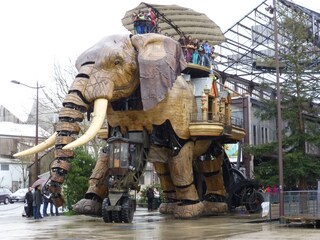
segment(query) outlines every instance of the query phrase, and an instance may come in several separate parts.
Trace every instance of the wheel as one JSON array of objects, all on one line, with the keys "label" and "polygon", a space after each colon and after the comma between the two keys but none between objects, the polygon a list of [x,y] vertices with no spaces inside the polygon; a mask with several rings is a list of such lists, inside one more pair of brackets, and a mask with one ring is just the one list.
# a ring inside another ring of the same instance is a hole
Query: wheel
[{"label": "wheel", "polygon": [[242,182],[238,182],[230,186],[230,190],[229,192],[227,201],[229,210],[232,211],[239,206],[243,204],[243,195],[245,195],[244,190],[247,188],[245,187],[247,183],[244,181]]},{"label": "wheel", "polygon": [[262,202],[264,202],[264,198],[263,195],[254,189],[247,192],[247,196],[245,205],[247,210],[251,213],[257,213],[262,211],[262,207],[261,206]]},{"label": "wheel", "polygon": [[[237,207],[242,205],[246,205],[250,203],[249,197],[253,191],[258,192],[255,190],[259,188],[257,182],[250,180],[239,180],[241,177],[241,175],[236,173],[236,175],[239,181],[236,183],[231,185],[227,200],[228,206],[230,211],[234,210]],[[261,197],[263,198],[262,194]]]},{"label": "wheel", "polygon": [[127,223],[131,223],[133,219],[134,211],[134,205],[132,199],[128,198],[124,198],[122,202],[122,207],[121,214],[123,222]]},{"label": "wheel", "polygon": [[121,223],[122,222],[121,218],[120,211],[112,211],[112,218],[115,223]]},{"label": "wheel", "polygon": [[102,215],[104,222],[108,223],[112,222],[112,215],[111,211],[107,211],[107,207],[111,205],[109,198],[105,198],[102,203]]},{"label": "wheel", "polygon": [[6,197],[4,200],[4,204],[8,204],[9,202],[9,198]]}]

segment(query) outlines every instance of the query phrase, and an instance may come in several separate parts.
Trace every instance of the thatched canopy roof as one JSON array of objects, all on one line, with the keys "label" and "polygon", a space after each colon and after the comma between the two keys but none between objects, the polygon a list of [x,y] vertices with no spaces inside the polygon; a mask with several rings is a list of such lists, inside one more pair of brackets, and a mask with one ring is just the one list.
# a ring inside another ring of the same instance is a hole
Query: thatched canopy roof
[{"label": "thatched canopy roof", "polygon": [[158,24],[161,28],[163,34],[166,33],[178,40],[181,34],[186,37],[190,35],[194,38],[196,38],[204,40],[208,40],[209,43],[213,45],[217,45],[225,41],[225,38],[219,26],[216,24],[204,14],[195,11],[191,9],[182,7],[175,5],[162,5],[150,4],[142,2],[135,8],[131,10],[127,11],[122,21],[124,27],[133,33],[133,20],[132,15],[135,11],[137,13],[140,11],[147,11],[149,5],[153,10],[157,16],[158,20]]}]

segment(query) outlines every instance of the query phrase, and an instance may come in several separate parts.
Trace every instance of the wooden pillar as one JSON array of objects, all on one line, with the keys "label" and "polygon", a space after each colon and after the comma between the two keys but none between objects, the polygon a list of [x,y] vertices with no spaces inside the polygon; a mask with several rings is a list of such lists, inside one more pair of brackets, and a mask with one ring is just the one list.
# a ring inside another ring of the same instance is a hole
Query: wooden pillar
[{"label": "wooden pillar", "polygon": [[231,103],[231,99],[230,94],[228,94],[225,104],[225,115],[226,123],[227,125],[231,125],[231,109],[230,105]]},{"label": "wooden pillar", "polygon": [[219,112],[221,117],[220,121],[223,123],[226,123],[226,113],[225,115],[226,110],[225,112],[226,106],[225,107],[226,103],[226,99],[222,97],[220,101]]},{"label": "wooden pillar", "polygon": [[207,96],[203,90],[203,92],[201,98],[201,104],[202,104],[201,108],[202,112],[202,121],[207,121],[208,119],[208,94]]},{"label": "wooden pillar", "polygon": [[213,96],[212,111],[213,116],[213,120],[218,121],[219,121],[219,105],[218,107],[219,101],[219,94],[217,86],[217,79],[215,75],[213,74],[209,76],[212,77],[212,81],[211,94]]},{"label": "wooden pillar", "polygon": [[212,106],[210,110],[211,110],[213,117],[212,115],[212,120],[217,121],[219,121],[219,108],[218,103],[219,105],[219,99],[217,97],[213,97],[212,100]]}]

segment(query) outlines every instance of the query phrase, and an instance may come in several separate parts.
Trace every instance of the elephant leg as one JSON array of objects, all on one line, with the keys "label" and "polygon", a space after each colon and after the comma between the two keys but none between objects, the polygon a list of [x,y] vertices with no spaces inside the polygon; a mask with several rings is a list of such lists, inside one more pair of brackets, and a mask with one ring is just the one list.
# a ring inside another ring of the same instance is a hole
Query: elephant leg
[{"label": "elephant leg", "polygon": [[109,158],[104,152],[100,152],[98,160],[92,173],[90,177],[89,183],[89,187],[85,195],[85,198],[77,202],[74,206],[74,211],[79,214],[94,215],[100,216],[101,214],[102,201],[106,197],[108,193],[108,189],[106,183],[106,179],[108,167],[108,162]]},{"label": "elephant leg", "polygon": [[177,204],[174,210],[174,216],[177,218],[189,218],[196,217],[202,214],[203,208],[203,204],[199,201],[199,197],[194,184],[192,165],[192,159],[194,147],[194,142],[187,142],[181,149],[178,155],[173,157],[169,161],[169,167],[171,175],[172,181],[176,189],[176,198],[182,202]]},{"label": "elephant leg", "polygon": [[205,207],[204,214],[209,215],[227,212],[226,196],[226,192],[224,184],[222,168],[224,152],[217,157],[213,160],[209,160],[199,161],[199,169],[203,174],[205,178],[205,182],[207,188],[203,203]]},{"label": "elephant leg", "polygon": [[164,198],[164,202],[162,203],[161,204],[159,208],[159,212],[163,214],[173,214],[174,208],[177,203],[176,195],[176,191],[171,178],[168,164],[166,163],[158,162],[154,162],[154,167],[157,174],[160,180],[160,184],[163,191]]}]

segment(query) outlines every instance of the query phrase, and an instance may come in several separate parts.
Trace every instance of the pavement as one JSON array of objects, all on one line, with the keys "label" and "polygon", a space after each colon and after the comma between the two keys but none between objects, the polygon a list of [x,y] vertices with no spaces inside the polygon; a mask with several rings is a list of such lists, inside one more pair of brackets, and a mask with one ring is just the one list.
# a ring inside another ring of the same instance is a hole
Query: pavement
[{"label": "pavement", "polygon": [[174,219],[173,216],[162,215],[157,211],[149,212],[144,208],[137,208],[134,217],[133,222],[129,224],[110,223],[106,223],[100,218],[81,215],[69,216],[65,215],[55,216],[51,216],[38,220],[30,219],[22,217],[23,203],[17,203],[6,205],[0,204],[0,239],[10,240],[15,239],[62,239],[66,240],[95,239],[119,239],[123,240],[164,239],[181,239],[185,240],[190,239],[261,239],[320,239],[320,229],[303,226],[299,224],[289,225],[290,226],[281,224],[277,221],[262,221],[258,215],[251,215],[241,211],[232,214],[228,214],[221,216],[202,217],[197,219],[187,220],[182,220]]}]

